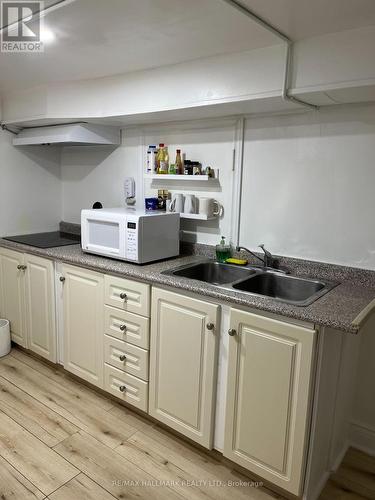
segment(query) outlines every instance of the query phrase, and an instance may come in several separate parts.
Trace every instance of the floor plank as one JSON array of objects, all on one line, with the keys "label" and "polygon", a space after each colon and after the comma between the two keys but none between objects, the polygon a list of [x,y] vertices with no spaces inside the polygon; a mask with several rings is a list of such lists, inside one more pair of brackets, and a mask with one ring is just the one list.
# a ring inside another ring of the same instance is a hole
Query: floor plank
[{"label": "floor plank", "polygon": [[339,485],[344,489],[360,496],[364,498],[375,499],[375,458],[368,455],[358,450],[349,449],[342,463],[337,471],[332,475],[330,479],[335,485]]},{"label": "floor plank", "polygon": [[18,424],[2,412],[0,410],[0,455],[27,479],[46,495],[50,494],[63,484],[71,479],[79,473],[79,471],[55,452],[25,430]]},{"label": "floor plank", "polygon": [[[249,481],[248,477],[235,470],[232,469],[223,463],[217,460],[180,438],[173,435],[163,428],[156,427],[142,429],[142,432],[157,443],[167,448],[177,459],[180,455],[184,459],[188,460],[211,476],[219,479],[223,481]],[[265,488],[263,489],[270,498],[279,498],[281,497]]]},{"label": "floor plank", "polygon": [[16,500],[41,500],[46,496],[40,491],[5,460],[0,456],[0,499],[8,499],[13,498]]},{"label": "floor plank", "polygon": [[51,447],[57,444],[79,430],[79,428],[27,394],[22,390],[12,384],[0,376],[0,405],[3,412],[28,431],[47,445]]},{"label": "floor plank", "polygon": [[24,352],[17,348],[13,348],[10,355],[15,358],[51,379],[71,391],[77,396],[78,395],[93,404],[107,411],[112,408],[115,404],[112,400],[106,397],[72,378],[66,373],[60,369],[54,367]]},{"label": "floor plank", "polygon": [[[184,443],[178,450],[174,450],[172,446],[165,445],[144,433],[140,430],[116,449],[124,457],[151,475],[172,483],[178,492],[187,499],[193,498],[199,500],[206,498],[225,500],[229,498],[241,500],[268,500],[273,497],[271,493],[261,488],[257,488],[251,485],[251,480],[247,478],[242,478],[242,482],[237,486],[233,485],[240,480],[228,471],[227,467],[220,466],[216,468],[207,467],[207,463],[214,463],[213,459],[195,452],[191,452]],[[186,487],[186,483],[193,483],[195,487]]]},{"label": "floor plank", "polygon": [[114,497],[85,475],[86,474],[81,473],[49,496],[49,500],[114,500]]},{"label": "floor plank", "polygon": [[370,497],[365,497],[352,492],[345,489],[339,484],[335,484],[333,481],[329,480],[322,492],[318,500],[368,500]]},{"label": "floor plank", "polygon": [[148,474],[124,458],[115,451],[109,448],[85,433],[79,432],[56,446],[54,450],[71,463],[78,468],[94,481],[109,492],[118,499],[157,500],[173,500],[183,498],[166,486],[159,486],[154,484],[156,478]]},{"label": "floor plank", "polygon": [[109,412],[122,420],[126,420],[127,424],[131,425],[133,427],[138,430],[141,430],[147,427],[152,427],[156,424],[152,421],[142,417],[142,416],[128,408],[122,405],[114,403],[115,405]]},{"label": "floor plank", "polygon": [[7,356],[0,361],[0,376],[12,383],[76,426],[83,430],[108,446],[114,448],[138,430],[126,423],[126,418],[119,418],[97,406],[76,392],[55,382],[45,375],[11,356]]}]

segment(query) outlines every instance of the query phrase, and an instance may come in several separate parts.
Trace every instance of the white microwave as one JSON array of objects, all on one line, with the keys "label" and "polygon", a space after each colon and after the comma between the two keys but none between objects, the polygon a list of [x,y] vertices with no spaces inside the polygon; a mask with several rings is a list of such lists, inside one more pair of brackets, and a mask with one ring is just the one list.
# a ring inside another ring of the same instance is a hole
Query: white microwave
[{"label": "white microwave", "polygon": [[148,212],[137,210],[133,208],[113,208],[109,209],[100,209],[82,210],[81,215],[82,250],[86,252],[141,264],[175,256],[179,254],[179,234],[180,222],[179,214],[156,211]]}]

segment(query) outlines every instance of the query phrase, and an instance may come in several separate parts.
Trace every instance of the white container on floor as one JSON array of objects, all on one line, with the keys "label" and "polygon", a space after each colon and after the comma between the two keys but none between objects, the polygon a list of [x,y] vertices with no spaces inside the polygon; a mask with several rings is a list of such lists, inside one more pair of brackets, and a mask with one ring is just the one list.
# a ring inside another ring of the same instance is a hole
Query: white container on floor
[{"label": "white container on floor", "polygon": [[9,321],[4,319],[0,319],[0,357],[4,356],[10,353],[11,347],[10,328]]}]

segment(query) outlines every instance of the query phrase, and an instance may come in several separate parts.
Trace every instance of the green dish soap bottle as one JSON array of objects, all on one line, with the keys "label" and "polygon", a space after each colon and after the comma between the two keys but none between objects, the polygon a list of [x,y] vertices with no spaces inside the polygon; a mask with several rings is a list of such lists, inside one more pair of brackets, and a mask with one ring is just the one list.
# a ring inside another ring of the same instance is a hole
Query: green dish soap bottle
[{"label": "green dish soap bottle", "polygon": [[225,263],[227,259],[231,257],[231,246],[225,242],[225,238],[223,235],[220,242],[216,247],[216,257],[217,261],[221,263]]}]

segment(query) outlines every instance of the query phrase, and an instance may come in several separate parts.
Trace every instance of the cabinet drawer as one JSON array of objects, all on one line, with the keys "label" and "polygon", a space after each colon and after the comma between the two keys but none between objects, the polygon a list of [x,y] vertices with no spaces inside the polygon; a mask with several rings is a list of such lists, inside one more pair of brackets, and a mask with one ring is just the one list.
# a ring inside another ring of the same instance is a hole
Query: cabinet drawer
[{"label": "cabinet drawer", "polygon": [[149,319],[144,317],[140,316],[108,306],[104,306],[104,333],[118,339],[145,349],[149,349]]},{"label": "cabinet drawer", "polygon": [[146,412],[148,408],[148,383],[124,372],[123,371],[105,364],[104,369],[104,389],[108,392],[114,395],[120,399]]},{"label": "cabinet drawer", "polygon": [[150,313],[150,286],[146,284],[141,283],[121,278],[105,275],[105,303],[125,311],[138,314],[149,317]]},{"label": "cabinet drawer", "polygon": [[104,356],[105,362],[132,375],[140,378],[146,381],[148,380],[148,351],[145,350],[133,345],[106,335],[104,337]]}]

